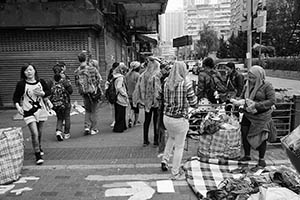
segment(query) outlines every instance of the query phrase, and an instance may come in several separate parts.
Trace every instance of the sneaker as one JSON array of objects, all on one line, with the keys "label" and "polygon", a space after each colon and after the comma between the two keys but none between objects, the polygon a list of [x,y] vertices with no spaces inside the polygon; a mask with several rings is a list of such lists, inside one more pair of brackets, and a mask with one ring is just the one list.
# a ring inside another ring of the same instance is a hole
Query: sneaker
[{"label": "sneaker", "polygon": [[110,126],[112,129],[114,127],[115,123],[115,121],[113,121]]},{"label": "sneaker", "polygon": [[168,164],[164,161],[162,161],[161,164],[161,170],[164,171],[168,171]]},{"label": "sneaker", "polygon": [[70,138],[70,134],[68,133],[64,135],[64,139],[66,139],[66,140]]},{"label": "sneaker", "polygon": [[144,142],[143,145],[143,147],[145,147],[149,145],[151,143],[149,142]]},{"label": "sneaker", "polygon": [[89,128],[85,128],[84,131],[84,135],[89,135],[90,133],[90,129]]},{"label": "sneaker", "polygon": [[250,161],[251,159],[251,157],[249,156],[245,156],[240,159],[238,160],[241,161]]},{"label": "sneaker", "polygon": [[63,141],[63,139],[62,132],[60,131],[56,131],[56,136],[58,141]]},{"label": "sneaker", "polygon": [[91,130],[91,134],[90,132],[91,135],[95,135],[99,133],[99,130]]},{"label": "sneaker", "polygon": [[128,127],[131,128],[132,126],[132,120],[130,118],[128,121]]},{"label": "sneaker", "polygon": [[43,156],[44,156],[44,153],[42,149],[40,147],[40,155]]},{"label": "sneaker", "polygon": [[172,174],[169,178],[169,179],[174,180],[183,180],[186,178],[182,175],[185,173],[179,173],[174,175]]},{"label": "sneaker", "polygon": [[44,161],[41,156],[40,152],[36,152],[35,154],[36,158],[36,165],[40,165],[44,163]]}]

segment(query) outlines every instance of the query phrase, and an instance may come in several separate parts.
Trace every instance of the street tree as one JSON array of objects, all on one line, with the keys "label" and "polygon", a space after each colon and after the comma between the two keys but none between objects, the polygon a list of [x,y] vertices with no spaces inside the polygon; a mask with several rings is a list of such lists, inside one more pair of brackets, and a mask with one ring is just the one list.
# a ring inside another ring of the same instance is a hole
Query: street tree
[{"label": "street tree", "polygon": [[220,58],[226,58],[230,57],[230,55],[229,42],[223,39],[225,38],[223,37],[222,36],[219,40],[219,48],[217,53],[217,57]]},{"label": "street tree", "polygon": [[239,31],[237,36],[236,37],[233,33],[231,36],[228,40],[229,46],[230,57],[238,59],[240,58],[244,59],[246,57],[247,47],[247,33],[245,32]]},{"label": "street tree", "polygon": [[217,51],[218,49],[218,39],[217,32],[211,28],[208,24],[203,24],[203,28],[200,32],[199,30],[200,41],[199,39],[196,43],[196,50],[200,58],[201,57],[206,57],[210,52]]},{"label": "street tree", "polygon": [[267,1],[267,12],[268,10],[267,19],[267,32],[266,36],[271,44],[271,45],[275,47],[277,56],[299,55],[300,47],[300,5],[299,0],[273,0],[271,1]]}]

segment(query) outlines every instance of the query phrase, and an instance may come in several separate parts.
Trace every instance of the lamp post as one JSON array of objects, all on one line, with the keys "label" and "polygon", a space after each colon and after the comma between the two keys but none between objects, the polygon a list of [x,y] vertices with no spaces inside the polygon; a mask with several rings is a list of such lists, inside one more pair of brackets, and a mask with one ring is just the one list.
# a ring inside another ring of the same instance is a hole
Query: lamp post
[{"label": "lamp post", "polygon": [[247,52],[246,56],[247,60],[247,64],[248,70],[252,65],[252,0],[248,0],[247,3]]}]

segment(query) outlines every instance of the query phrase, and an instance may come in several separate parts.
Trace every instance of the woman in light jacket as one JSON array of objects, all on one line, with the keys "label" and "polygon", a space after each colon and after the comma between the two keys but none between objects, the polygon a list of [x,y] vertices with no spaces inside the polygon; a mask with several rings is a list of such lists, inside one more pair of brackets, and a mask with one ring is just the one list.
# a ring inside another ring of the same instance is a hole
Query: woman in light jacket
[{"label": "woman in light jacket", "polygon": [[125,79],[124,75],[126,74],[128,70],[127,66],[123,63],[120,63],[118,67],[113,71],[113,75],[115,79],[115,82],[114,82],[116,90],[117,96],[117,100],[114,106],[115,106],[115,122],[113,130],[113,132],[117,132],[121,133],[125,130],[127,129],[126,122],[126,108],[129,104],[129,101],[127,92]]}]

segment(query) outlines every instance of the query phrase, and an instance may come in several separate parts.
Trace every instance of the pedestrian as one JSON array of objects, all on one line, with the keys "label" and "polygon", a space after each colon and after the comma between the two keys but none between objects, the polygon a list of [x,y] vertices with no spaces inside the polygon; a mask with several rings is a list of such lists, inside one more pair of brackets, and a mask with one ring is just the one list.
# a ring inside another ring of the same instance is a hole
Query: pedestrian
[{"label": "pedestrian", "polygon": [[242,140],[244,152],[244,156],[239,160],[244,161],[251,161],[250,153],[251,147],[259,152],[259,158],[258,163],[254,170],[265,167],[266,165],[264,158],[267,146],[267,141],[276,138],[276,130],[272,118],[272,108],[275,104],[275,91],[271,83],[265,81],[265,71],[262,67],[255,65],[249,69],[248,75],[245,87],[241,96],[245,99],[241,101],[232,100],[233,103],[239,105],[244,105],[244,114],[241,123]]},{"label": "pedestrian", "polygon": [[173,66],[167,79],[166,80],[164,88],[164,99],[165,103],[164,112],[164,117],[163,121],[168,133],[168,137],[162,158],[161,165],[162,171],[168,171],[168,163],[174,149],[173,161],[172,162],[171,179],[177,179],[181,176],[180,165],[182,158],[185,140],[189,128],[188,115],[188,106],[196,107],[197,103],[197,98],[195,94],[193,89],[192,82],[188,81],[187,78],[188,71],[184,62],[176,61]]},{"label": "pedestrian", "polygon": [[143,146],[145,147],[150,144],[149,139],[149,135],[148,137],[150,123],[153,115],[154,142],[153,143],[154,146],[158,146],[158,137],[157,126],[158,110],[159,102],[158,100],[161,89],[160,78],[160,65],[159,60],[155,57],[150,56],[147,60],[147,66],[144,72],[140,76],[133,95],[133,105],[136,106],[139,104],[143,106],[145,110],[145,118],[143,126]]},{"label": "pedestrian", "polygon": [[210,57],[208,57],[203,60],[202,64],[204,68],[204,70],[199,73],[198,78],[198,83],[197,96],[199,100],[204,99],[202,98],[207,98],[210,102],[214,104],[219,103],[219,96],[218,92],[216,88],[216,83],[213,77],[216,77],[217,80],[222,80],[220,73],[215,70],[214,67],[214,62],[212,58]]},{"label": "pedestrian", "polygon": [[87,55],[82,52],[78,55],[78,59],[81,65],[75,70],[75,83],[78,89],[79,94],[82,96],[84,104],[85,109],[84,130],[84,135],[90,135],[88,134],[94,135],[98,133],[99,131],[97,127],[98,117],[99,104],[100,98],[102,94],[100,83],[101,83],[102,79],[98,71],[95,67],[88,65],[87,60]]},{"label": "pedestrian", "polygon": [[163,153],[165,147],[166,129],[163,122],[164,104],[164,93],[163,95],[165,81],[168,76],[170,72],[170,68],[167,62],[160,64],[160,70],[161,76],[160,80],[161,86],[161,90],[159,99],[158,118],[158,124],[157,126],[159,147],[158,148],[158,154]]},{"label": "pedestrian", "polygon": [[32,145],[35,153],[36,163],[37,165],[41,165],[44,161],[42,157],[44,153],[41,147],[41,141],[43,126],[44,122],[47,120],[48,116],[45,103],[48,104],[48,100],[44,102],[44,98],[48,97],[50,95],[50,91],[45,81],[39,78],[38,73],[36,67],[32,64],[27,64],[21,68],[20,76],[20,80],[17,84],[14,92],[13,99],[14,104],[18,111],[22,116],[31,133]]},{"label": "pedestrian", "polygon": [[[56,113],[57,120],[56,127],[56,137],[58,141],[63,141],[63,139],[69,139],[71,135],[70,134],[71,123],[70,119],[71,103],[70,96],[73,92],[73,90],[70,79],[69,78],[65,73],[66,68],[65,64],[61,62],[61,63],[56,64],[53,68],[54,76],[53,75],[53,80],[50,84],[49,87],[51,90],[50,101],[51,101],[53,105],[53,109]],[[63,128],[63,123],[64,125],[64,131]]]},{"label": "pedestrian", "polygon": [[243,75],[236,70],[235,65],[233,62],[230,62],[226,64],[227,77],[226,78],[226,86],[228,90],[228,93],[230,93],[230,98],[240,97],[242,93],[242,91],[244,87],[244,79]]},{"label": "pedestrian", "polygon": [[117,132],[121,133],[125,131],[127,129],[126,122],[126,108],[129,104],[128,94],[127,93],[125,76],[124,76],[127,72],[128,68],[125,64],[121,62],[116,69],[113,71],[113,75],[115,79],[114,84],[114,85],[116,89],[117,99],[116,103],[114,104],[115,110],[115,122],[113,130],[113,132]]},{"label": "pedestrian", "polygon": [[140,125],[139,118],[139,105],[135,106],[133,104],[132,95],[133,93],[139,77],[140,76],[139,72],[141,63],[137,61],[134,61],[130,63],[130,70],[126,75],[126,80],[128,92],[128,94],[130,105],[128,124],[128,126],[129,128],[133,126]]},{"label": "pedestrian", "polygon": [[[107,80],[105,84],[105,92],[108,88],[110,83],[112,82],[113,78],[113,72],[115,68],[119,66],[119,63],[118,62],[114,62],[108,73]],[[109,102],[111,113],[111,117],[112,123],[110,125],[111,128],[113,128],[115,124],[115,111],[114,104]]]},{"label": "pedestrian", "polygon": [[226,85],[228,92],[227,91],[226,104],[225,109],[227,113],[232,112],[236,115],[235,116],[239,117],[238,107],[232,107],[232,105],[230,101],[230,99],[235,98],[237,98],[241,96],[243,88],[244,88],[244,76],[236,70],[235,65],[233,62],[228,62],[226,65],[227,76],[226,77]]}]

